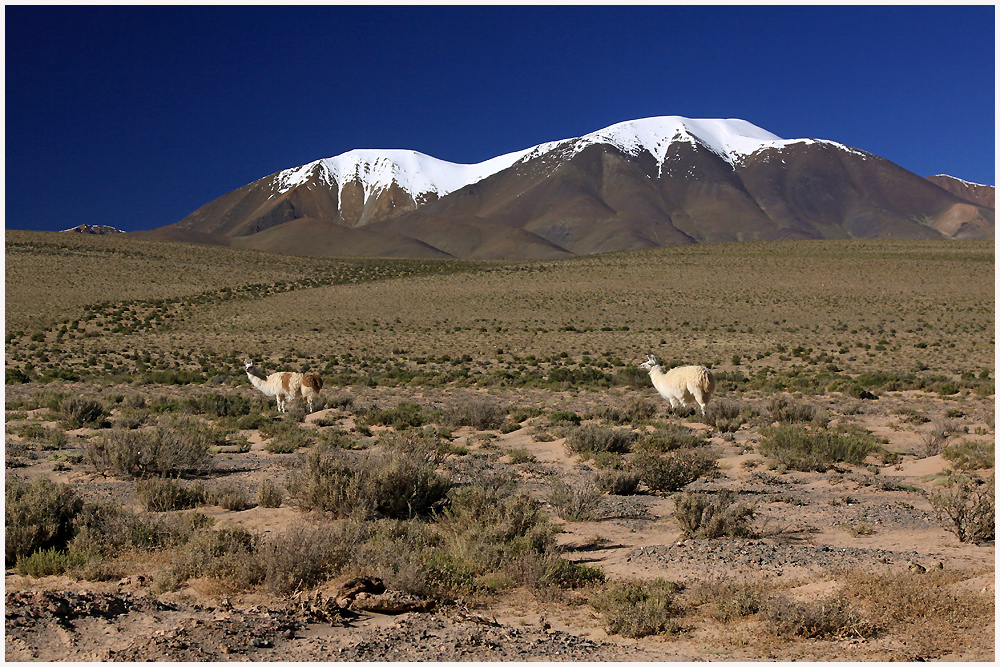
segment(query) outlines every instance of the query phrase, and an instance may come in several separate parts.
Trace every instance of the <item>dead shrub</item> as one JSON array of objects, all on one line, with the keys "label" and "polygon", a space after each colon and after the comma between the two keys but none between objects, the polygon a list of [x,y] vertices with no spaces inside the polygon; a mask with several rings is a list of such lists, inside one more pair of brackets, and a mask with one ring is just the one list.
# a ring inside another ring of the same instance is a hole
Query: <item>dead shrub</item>
[{"label": "dead shrub", "polygon": [[494,400],[481,397],[467,397],[444,411],[443,423],[449,427],[469,426],[478,430],[491,430],[500,428],[504,421],[507,414],[507,409]]},{"label": "dead shrub", "polygon": [[950,479],[945,490],[930,495],[929,499],[943,528],[954,534],[960,542],[979,543],[995,539],[995,474],[985,481],[977,476],[966,474],[957,474]]},{"label": "dead shrub", "polygon": [[285,595],[311,588],[336,575],[353,562],[360,561],[355,554],[359,547],[368,537],[370,529],[349,520],[321,526],[294,524],[275,538],[259,547],[258,554],[263,570],[262,577],[265,587],[276,594]]},{"label": "dead shrub", "polygon": [[775,595],[766,600],[761,610],[762,617],[771,630],[779,635],[791,637],[816,638],[833,637],[841,638],[850,637],[870,637],[875,635],[876,629],[864,620],[859,612],[845,596],[837,595],[825,599],[810,601],[797,601],[782,595]]},{"label": "dead shrub", "polygon": [[603,495],[603,490],[594,477],[588,477],[573,484],[558,478],[554,479],[549,497],[549,502],[558,516],[568,521],[590,521],[595,519],[597,508]]},{"label": "dead shrub", "polygon": [[85,445],[85,452],[90,462],[98,469],[115,475],[136,478],[185,474],[204,472],[210,469],[212,461],[209,449],[224,444],[225,438],[221,433],[190,418],[167,419],[150,430],[137,431],[115,428],[101,437],[89,439]]},{"label": "dead shrub", "polygon": [[932,429],[928,432],[921,433],[921,452],[925,458],[941,454],[947,442],[954,433],[955,429],[953,422],[946,420],[934,422]]},{"label": "dead shrub", "polygon": [[856,602],[871,624],[887,632],[904,632],[916,639],[933,642],[942,637],[938,632],[942,626],[965,628],[987,624],[992,629],[995,612],[993,595],[985,596],[977,592],[957,590],[949,586],[970,576],[966,571],[932,570],[915,577],[911,572],[870,572],[862,570],[852,570],[839,588],[839,594]]},{"label": "dead shrub", "polygon": [[59,410],[64,422],[68,428],[75,429],[86,427],[97,428],[103,428],[107,423],[108,412],[100,402],[77,397],[68,397],[60,403]]}]

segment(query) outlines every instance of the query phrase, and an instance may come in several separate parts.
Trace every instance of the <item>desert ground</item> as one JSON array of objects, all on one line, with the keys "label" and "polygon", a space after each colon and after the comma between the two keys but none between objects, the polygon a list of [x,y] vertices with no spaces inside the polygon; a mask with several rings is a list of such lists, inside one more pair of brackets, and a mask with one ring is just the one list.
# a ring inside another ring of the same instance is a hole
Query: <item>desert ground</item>
[{"label": "desert ground", "polygon": [[[994,382],[994,250],[992,242],[788,242],[666,248],[550,262],[480,262],[306,258],[130,239],[6,232],[5,461],[5,659],[9,661],[791,661],[993,661],[995,657]],[[690,406],[672,410],[638,366],[651,353],[666,367],[698,363],[712,369],[717,386],[704,416]],[[312,414],[299,398],[283,413],[248,381],[242,365],[248,356],[265,372],[306,372],[321,376],[325,384]]]}]

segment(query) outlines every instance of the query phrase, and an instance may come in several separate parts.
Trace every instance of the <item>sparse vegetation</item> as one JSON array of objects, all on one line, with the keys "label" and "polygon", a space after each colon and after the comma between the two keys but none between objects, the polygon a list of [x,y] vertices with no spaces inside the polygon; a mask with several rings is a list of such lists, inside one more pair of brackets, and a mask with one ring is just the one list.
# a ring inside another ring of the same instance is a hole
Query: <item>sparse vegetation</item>
[{"label": "sparse vegetation", "polygon": [[701,477],[714,471],[716,467],[715,459],[709,453],[696,449],[679,449],[662,455],[650,452],[641,452],[633,459],[633,467],[639,478],[653,491],[673,492],[678,491]]},{"label": "sparse vegetation", "polygon": [[[994,424],[993,253],[992,243],[798,242],[666,248],[555,262],[473,262],[275,257],[230,249],[7,232],[6,561],[17,573],[136,585],[145,576],[143,595],[177,590],[176,600],[212,594],[240,604],[270,596],[288,608],[340,577],[379,576],[390,589],[489,615],[499,596],[517,590],[518,605],[560,613],[589,600],[600,618],[568,612],[560,622],[597,625],[643,642],[652,635],[719,639],[705,656],[755,659],[980,659],[992,645],[992,596],[979,593],[993,572],[975,545],[994,538],[992,477]],[[718,388],[705,414],[669,410],[634,364],[650,351],[672,366],[698,362],[712,368]],[[249,353],[269,368],[321,374],[325,384],[318,413],[306,416],[301,404],[282,416],[248,384],[240,360]],[[895,525],[961,553],[962,557],[907,570],[884,544]],[[793,583],[821,585],[829,594],[803,598],[785,574],[802,548],[801,534],[810,542]],[[821,549],[831,529],[853,546],[833,570]],[[915,459],[940,454],[951,468],[931,477],[909,473]],[[605,580],[604,562],[631,567],[649,581]],[[683,561],[687,589],[655,577]],[[720,267],[754,281],[711,281]],[[941,528],[928,523],[928,499]],[[529,619],[523,633],[543,632]]]},{"label": "sparse vegetation", "polygon": [[589,604],[602,614],[605,630],[611,634],[620,634],[626,637],[639,638],[656,634],[675,634],[680,631],[680,625],[674,618],[674,600],[677,586],[673,583],[660,578],[645,582],[635,581],[618,582],[594,595],[589,599]]},{"label": "sparse vegetation", "polygon": [[837,463],[862,464],[867,456],[878,449],[878,445],[871,434],[854,429],[840,429],[836,430],[808,427],[795,424],[780,424],[763,430],[759,450],[762,455],[772,458],[780,465],[790,469],[805,471],[825,471]]},{"label": "sparse vegetation", "polygon": [[995,474],[985,481],[978,477],[965,474],[959,474],[949,478],[946,489],[930,495],[930,500],[943,527],[951,532],[962,542],[978,543],[995,539]]},{"label": "sparse vegetation", "polygon": [[754,506],[737,500],[735,492],[724,488],[711,496],[705,493],[685,492],[676,495],[674,499],[675,505],[674,515],[686,536],[711,539],[721,537],[754,537],[751,525],[754,515]]}]

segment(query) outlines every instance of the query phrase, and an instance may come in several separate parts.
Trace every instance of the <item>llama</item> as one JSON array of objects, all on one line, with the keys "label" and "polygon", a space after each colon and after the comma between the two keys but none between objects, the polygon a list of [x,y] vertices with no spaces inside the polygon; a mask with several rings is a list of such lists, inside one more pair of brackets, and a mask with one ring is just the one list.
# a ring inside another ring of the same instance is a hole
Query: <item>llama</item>
[{"label": "llama", "polygon": [[711,398],[715,388],[715,381],[714,376],[710,370],[702,366],[682,366],[674,368],[665,373],[652,355],[648,355],[648,360],[638,367],[648,371],[654,387],[666,399],[670,401],[671,406],[674,410],[681,405],[690,405],[696,402],[703,416],[705,415],[705,406]]},{"label": "llama", "polygon": [[318,396],[323,384],[322,378],[316,375],[291,372],[279,372],[266,376],[256,367],[250,359],[244,361],[248,378],[255,387],[267,396],[276,396],[278,412],[285,412],[285,401],[301,396],[306,399],[309,412],[313,412],[313,401]]}]

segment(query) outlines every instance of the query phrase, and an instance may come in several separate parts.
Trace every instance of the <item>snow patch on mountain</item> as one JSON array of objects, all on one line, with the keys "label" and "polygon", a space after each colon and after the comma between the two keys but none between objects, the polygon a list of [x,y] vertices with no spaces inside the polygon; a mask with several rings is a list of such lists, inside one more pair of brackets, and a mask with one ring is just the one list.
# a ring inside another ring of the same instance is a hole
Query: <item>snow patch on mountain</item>
[{"label": "snow patch on mountain", "polygon": [[66,232],[90,234],[102,235],[113,234],[121,234],[125,231],[106,225],[81,224],[74,227],[67,229],[61,231]]},{"label": "snow patch on mountain", "polygon": [[335,185],[342,191],[345,185],[357,181],[363,186],[365,200],[387,189],[394,184],[408,192],[416,201],[432,193],[442,196],[467,185],[478,181],[511,166],[523,155],[524,151],[499,156],[477,164],[461,164],[444,161],[412,150],[373,150],[357,149],[334,157],[322,159],[301,167],[280,172],[275,179],[279,195],[314,178],[331,187]]},{"label": "snow patch on mountain", "polygon": [[972,182],[956,177],[946,174],[937,174],[926,178],[944,178],[951,179],[957,182],[966,186],[978,187],[983,188],[993,188],[994,186],[987,184],[981,184]]},{"label": "snow patch on mountain", "polygon": [[690,119],[678,116],[661,116],[618,123],[584,136],[545,143],[520,151],[506,154],[475,164],[461,164],[444,161],[412,150],[382,150],[358,149],[275,174],[274,185],[279,195],[313,180],[342,192],[346,183],[357,182],[363,186],[365,201],[395,184],[407,192],[419,205],[432,192],[439,197],[486,178],[518,163],[550,155],[561,161],[571,157],[589,146],[603,144],[611,145],[631,155],[649,152],[662,167],[670,146],[679,141],[706,147],[736,168],[748,155],[765,148],[780,148],[796,143],[827,143],[848,150],[854,150],[833,142],[808,139],[786,140],[746,121],[738,119]]}]

